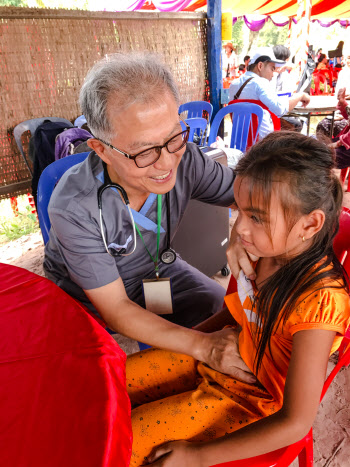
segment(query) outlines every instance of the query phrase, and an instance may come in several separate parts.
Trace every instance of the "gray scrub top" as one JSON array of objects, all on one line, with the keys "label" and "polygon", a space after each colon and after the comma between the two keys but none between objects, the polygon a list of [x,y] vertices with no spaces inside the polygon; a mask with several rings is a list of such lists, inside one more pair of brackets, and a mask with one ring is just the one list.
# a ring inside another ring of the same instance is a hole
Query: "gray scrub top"
[{"label": "gray scrub top", "polygon": [[[132,255],[125,257],[112,257],[106,251],[101,235],[97,197],[97,191],[103,182],[103,173],[102,160],[92,151],[85,161],[74,166],[65,173],[54,190],[48,208],[51,223],[50,238],[45,248],[44,268],[48,277],[72,296],[84,302],[88,299],[82,289],[94,289],[110,283],[121,277],[129,286],[139,284],[142,279],[155,277],[153,264],[139,236],[137,234],[137,247]],[[171,236],[173,238],[188,203],[191,198],[220,206],[229,206],[234,202],[233,189],[234,171],[203,154],[195,144],[189,142],[178,168],[175,186],[169,193],[170,200]],[[102,196],[102,208],[107,244],[127,245],[127,252],[132,251],[133,245],[131,218],[119,195],[112,187],[105,190]],[[152,192],[139,212],[132,210],[135,221],[152,256],[156,257],[157,217],[157,195]],[[160,253],[166,246],[166,198],[162,195],[162,211],[160,245]]]}]

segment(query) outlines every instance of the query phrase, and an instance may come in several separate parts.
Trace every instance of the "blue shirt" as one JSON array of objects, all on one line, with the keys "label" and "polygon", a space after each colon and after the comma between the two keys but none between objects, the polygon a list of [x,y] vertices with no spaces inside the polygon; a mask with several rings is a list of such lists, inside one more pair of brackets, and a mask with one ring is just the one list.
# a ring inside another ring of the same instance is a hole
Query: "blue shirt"
[{"label": "blue shirt", "polygon": [[[256,73],[248,71],[239,78],[232,82],[229,89],[229,101],[233,100],[234,96],[247,79],[253,78],[244,88],[239,97],[239,99],[250,99],[259,100],[268,107],[270,111],[280,117],[289,111],[289,98],[286,96],[278,96],[270,81],[257,75]],[[274,130],[274,129],[271,117],[268,111],[264,109],[264,114],[259,133],[259,139],[262,138]]]}]

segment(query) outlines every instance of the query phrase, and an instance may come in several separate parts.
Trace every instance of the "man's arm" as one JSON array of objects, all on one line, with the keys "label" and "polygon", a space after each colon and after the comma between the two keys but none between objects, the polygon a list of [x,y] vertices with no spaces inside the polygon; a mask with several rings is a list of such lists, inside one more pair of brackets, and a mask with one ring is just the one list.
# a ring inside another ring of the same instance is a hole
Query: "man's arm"
[{"label": "man's arm", "polygon": [[211,367],[217,370],[231,375],[247,382],[254,382],[255,378],[240,357],[238,349],[238,332],[232,329],[226,329],[208,334],[171,323],[139,306],[128,298],[121,277],[111,283],[95,289],[85,290],[86,295],[93,304],[110,328],[121,334],[148,344],[157,347],[175,352],[184,353],[206,363]]},{"label": "man's arm", "polygon": [[306,107],[309,104],[310,100],[310,96],[307,94],[303,92],[299,92],[292,95],[289,99],[289,111],[293,110],[298,103],[300,102],[302,103],[302,107]]}]

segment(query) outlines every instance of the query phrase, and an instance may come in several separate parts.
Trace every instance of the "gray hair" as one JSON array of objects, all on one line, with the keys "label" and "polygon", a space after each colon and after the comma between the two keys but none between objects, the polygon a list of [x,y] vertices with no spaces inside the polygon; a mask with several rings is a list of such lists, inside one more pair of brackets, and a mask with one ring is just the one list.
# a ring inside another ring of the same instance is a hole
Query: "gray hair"
[{"label": "gray hair", "polygon": [[177,85],[169,69],[163,64],[158,55],[145,52],[141,53],[119,53],[108,56],[96,63],[88,73],[80,92],[79,101],[81,109],[94,136],[109,139],[115,136],[108,117],[108,101],[113,95],[113,107],[119,111],[123,111],[135,102],[147,103],[156,101],[160,94],[170,91],[178,106],[180,101]]}]

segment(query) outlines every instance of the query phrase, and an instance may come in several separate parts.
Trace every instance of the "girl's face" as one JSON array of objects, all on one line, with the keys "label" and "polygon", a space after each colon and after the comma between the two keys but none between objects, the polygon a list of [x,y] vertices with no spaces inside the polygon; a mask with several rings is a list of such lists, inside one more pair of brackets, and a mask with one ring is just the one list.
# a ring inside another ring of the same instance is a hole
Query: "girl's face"
[{"label": "girl's face", "polygon": [[238,217],[236,221],[236,228],[239,239],[243,247],[250,253],[259,257],[273,257],[285,259],[295,256],[303,251],[306,246],[303,242],[302,227],[304,216],[300,215],[300,217],[291,229],[288,225],[285,219],[283,209],[278,194],[279,190],[284,189],[288,189],[287,186],[272,190],[271,200],[269,213],[260,202],[255,205],[255,200],[251,204],[249,193],[250,183],[247,178],[242,178],[238,176],[235,180],[234,187],[235,202],[238,210]]}]

